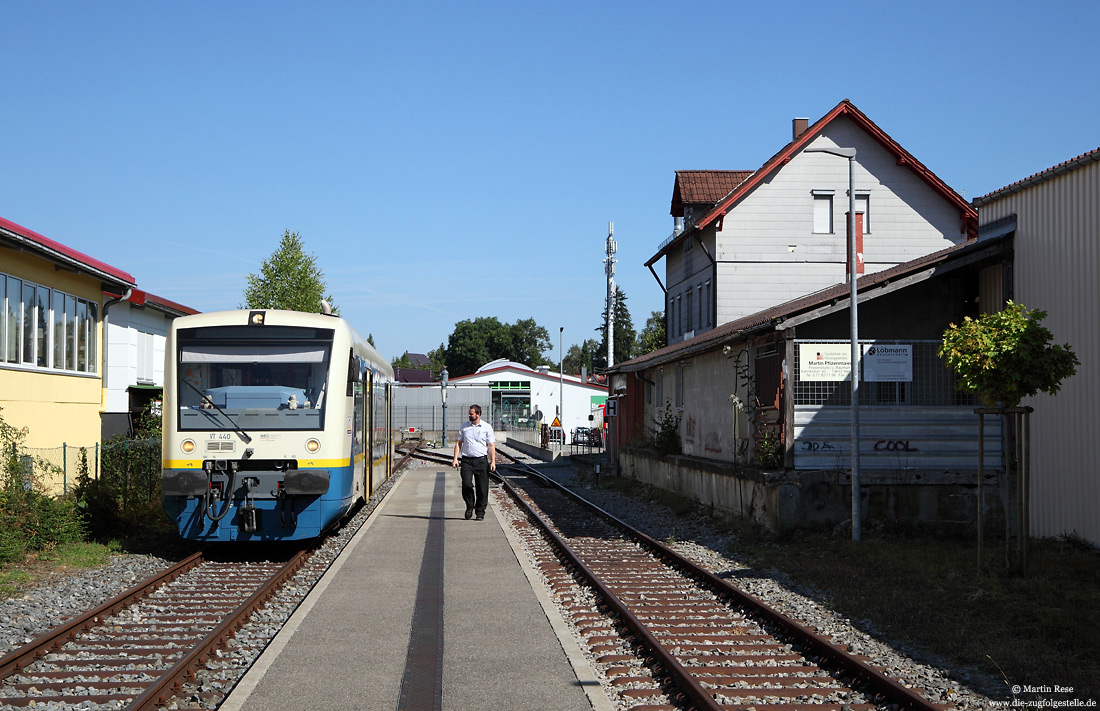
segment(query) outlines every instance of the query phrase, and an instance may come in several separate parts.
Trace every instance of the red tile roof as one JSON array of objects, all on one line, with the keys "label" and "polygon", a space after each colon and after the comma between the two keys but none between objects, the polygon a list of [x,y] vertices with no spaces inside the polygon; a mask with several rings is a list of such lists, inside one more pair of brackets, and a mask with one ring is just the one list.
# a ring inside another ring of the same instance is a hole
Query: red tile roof
[{"label": "red tile roof", "polygon": [[1029,187],[1049,180],[1094,162],[1100,161],[1100,148],[1093,150],[1066,161],[987,194],[974,199],[972,204],[977,207],[988,204],[1006,196],[1023,190]]},{"label": "red tile roof", "polygon": [[833,121],[840,117],[846,117],[863,130],[896,157],[897,163],[908,168],[949,202],[955,205],[959,210],[968,238],[977,239],[977,212],[971,205],[888,135],[848,100],[844,99],[838,105],[783,148],[737,187],[691,228],[687,229],[677,237],[666,241],[645,264],[648,268],[670,250],[690,237],[692,232],[719,220],[745,196],[808,145]]},{"label": "red tile roof", "polygon": [[136,283],[133,276],[122,270],[100,261],[10,221],[0,217],[0,236],[5,236],[31,251],[35,252],[52,261],[65,263],[102,280],[131,287]]},{"label": "red tile roof", "polygon": [[741,183],[753,174],[752,170],[683,170],[676,172],[671,212],[672,216],[683,216],[683,204],[702,204],[713,205],[729,194]]}]

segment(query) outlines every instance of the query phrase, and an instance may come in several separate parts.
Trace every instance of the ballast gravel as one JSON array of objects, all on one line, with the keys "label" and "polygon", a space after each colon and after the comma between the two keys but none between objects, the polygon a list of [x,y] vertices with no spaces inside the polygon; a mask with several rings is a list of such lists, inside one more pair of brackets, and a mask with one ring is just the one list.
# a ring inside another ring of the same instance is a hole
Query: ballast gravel
[{"label": "ballast gravel", "polygon": [[73,617],[96,607],[171,565],[171,561],[152,555],[123,554],[113,556],[105,567],[54,574],[46,581],[11,598],[0,600],[0,656],[26,644],[47,631]]}]

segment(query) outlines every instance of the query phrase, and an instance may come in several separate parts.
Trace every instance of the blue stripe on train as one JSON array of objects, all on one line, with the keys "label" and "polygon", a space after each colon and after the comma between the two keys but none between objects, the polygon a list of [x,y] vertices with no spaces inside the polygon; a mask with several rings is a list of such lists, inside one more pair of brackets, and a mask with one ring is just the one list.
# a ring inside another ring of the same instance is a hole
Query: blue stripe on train
[{"label": "blue stripe on train", "polygon": [[[163,497],[163,508],[175,522],[180,536],[186,539],[204,542],[259,541],[276,541],[299,540],[317,537],[350,509],[355,500],[352,467],[329,468],[330,480],[329,492],[321,496],[297,496],[288,498],[285,511],[280,501],[273,499],[258,499],[253,501],[258,515],[258,526],[255,532],[245,532],[240,529],[239,509],[245,503],[242,495],[235,496],[229,511],[221,521],[213,521],[203,514],[201,497]],[[218,501],[214,513],[220,514],[225,501]]]}]

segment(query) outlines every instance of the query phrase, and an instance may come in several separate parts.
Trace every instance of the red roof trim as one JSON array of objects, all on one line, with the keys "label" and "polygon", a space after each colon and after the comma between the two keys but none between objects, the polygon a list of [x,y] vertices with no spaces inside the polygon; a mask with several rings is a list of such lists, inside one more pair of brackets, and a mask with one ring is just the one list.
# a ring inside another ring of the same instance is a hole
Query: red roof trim
[{"label": "red roof trim", "polygon": [[[130,301],[136,303],[143,303],[150,307],[163,311],[185,315],[194,315],[201,312],[192,308],[141,290],[135,289]],[[134,297],[140,294],[142,298],[141,302],[136,301]]]},{"label": "red roof trim", "polygon": [[76,262],[80,266],[84,267],[95,273],[100,277],[118,281],[128,286],[133,286],[136,282],[133,276],[126,272],[89,256],[6,219],[0,217],[0,228],[28,241],[45,252],[47,256],[56,259],[60,256],[62,261]]},{"label": "red roof trim", "polygon": [[846,116],[884,147],[897,157],[899,164],[909,168],[931,187],[959,209],[968,239],[977,239],[977,211],[958,194],[880,128],[848,100],[844,99],[834,108],[776,154],[719,203],[690,229],[686,230],[679,239],[671,241],[647,262],[647,266],[651,265],[671,248],[683,240],[694,230],[702,229],[725,215],[732,206],[750,192],[775,170],[788,162],[824,130],[832,121],[841,116]]},{"label": "red roof trim", "polygon": [[[504,371],[512,371],[523,375],[537,377],[543,379],[558,381],[558,376],[553,374],[544,374],[534,370],[527,370],[516,368],[513,366],[502,366],[500,367],[491,369],[472,374],[449,378],[449,382],[453,382]],[[595,388],[604,391],[607,386],[583,382],[577,382],[573,380],[568,380],[569,384]],[[579,376],[573,375],[568,375],[567,378],[579,378]]]}]

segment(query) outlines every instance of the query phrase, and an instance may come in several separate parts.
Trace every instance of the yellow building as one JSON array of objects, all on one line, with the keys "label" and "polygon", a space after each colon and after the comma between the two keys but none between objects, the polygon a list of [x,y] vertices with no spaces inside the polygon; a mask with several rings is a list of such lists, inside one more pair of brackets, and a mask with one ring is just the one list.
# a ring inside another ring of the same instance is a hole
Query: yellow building
[{"label": "yellow building", "polygon": [[[136,280],[129,274],[0,217],[0,409],[0,415],[6,423],[26,431],[24,444],[29,454],[44,457],[59,467],[64,466],[70,483],[76,470],[74,464],[80,446],[93,450],[100,439],[104,395],[103,388],[104,357],[102,320],[113,304],[132,290]],[[56,489],[62,481],[51,481]]]}]

